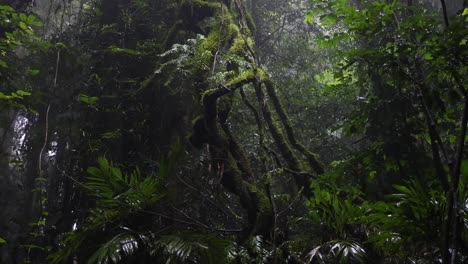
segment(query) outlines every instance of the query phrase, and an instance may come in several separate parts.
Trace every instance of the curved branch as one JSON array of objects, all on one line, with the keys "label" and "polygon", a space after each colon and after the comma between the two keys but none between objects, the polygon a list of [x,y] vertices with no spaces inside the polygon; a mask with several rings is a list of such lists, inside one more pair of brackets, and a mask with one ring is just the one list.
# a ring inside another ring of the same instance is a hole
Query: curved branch
[{"label": "curved branch", "polygon": [[[223,102],[218,99],[229,94],[245,85],[254,81],[254,76],[250,74],[243,77],[239,78],[226,85],[221,85],[217,88],[206,91],[203,95],[202,100],[205,131],[208,136],[208,142],[212,156],[213,167],[218,169],[222,184],[224,187],[238,196],[241,204],[247,212],[248,220],[248,224],[240,236],[241,241],[245,239],[252,234],[256,234],[267,235],[271,228],[273,216],[272,206],[267,195],[265,190],[255,185],[252,173],[245,156],[235,141],[226,124],[218,118],[218,104]],[[217,126],[220,122],[221,129]],[[223,113],[228,114],[228,110]]]}]

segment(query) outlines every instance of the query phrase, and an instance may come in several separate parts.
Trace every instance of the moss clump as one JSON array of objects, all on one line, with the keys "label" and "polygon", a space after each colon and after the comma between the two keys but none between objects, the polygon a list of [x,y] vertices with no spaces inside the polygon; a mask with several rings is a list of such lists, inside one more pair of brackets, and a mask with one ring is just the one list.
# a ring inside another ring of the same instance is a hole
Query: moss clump
[{"label": "moss clump", "polygon": [[229,50],[229,54],[241,56],[245,56],[245,55],[247,52],[247,50],[244,39],[239,35],[239,36],[235,38]]},{"label": "moss clump", "polygon": [[234,24],[231,16],[224,11],[223,14],[219,14],[219,10],[216,19],[210,23],[210,32],[207,37],[203,45],[203,48],[212,52],[212,53],[216,52],[220,48],[224,48],[223,46],[228,45],[226,46],[231,46],[234,39],[240,36],[240,31],[238,27]]},{"label": "moss clump", "polygon": [[250,82],[253,82],[254,80],[255,74],[254,76],[254,71],[250,69],[244,72],[239,76],[235,78],[234,78],[225,85],[230,88],[236,86],[239,84],[246,84]]},{"label": "moss clump", "polygon": [[263,82],[268,79],[270,78],[267,75],[262,69],[258,68],[257,67],[255,74],[256,72],[256,77],[257,75],[260,79],[262,83]]},{"label": "moss clump", "polygon": [[240,35],[240,30],[238,26],[233,23],[232,24],[232,20],[226,27],[226,29],[224,31],[226,35],[227,37],[228,35],[228,39],[232,39]]},{"label": "moss clump", "polygon": [[212,30],[203,42],[201,46],[203,49],[209,51],[213,54],[218,49],[219,43],[219,36],[217,32],[213,30]]}]

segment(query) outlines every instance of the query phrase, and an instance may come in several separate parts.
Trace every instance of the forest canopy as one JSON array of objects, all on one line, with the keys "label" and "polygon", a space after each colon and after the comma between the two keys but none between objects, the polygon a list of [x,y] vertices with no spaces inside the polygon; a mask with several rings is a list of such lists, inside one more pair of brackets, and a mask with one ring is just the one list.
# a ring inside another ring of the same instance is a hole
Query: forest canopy
[{"label": "forest canopy", "polygon": [[22,1],[0,1],[0,222],[0,263],[424,263],[456,264],[468,262],[468,132],[468,1],[458,0],[138,0],[44,0]]}]

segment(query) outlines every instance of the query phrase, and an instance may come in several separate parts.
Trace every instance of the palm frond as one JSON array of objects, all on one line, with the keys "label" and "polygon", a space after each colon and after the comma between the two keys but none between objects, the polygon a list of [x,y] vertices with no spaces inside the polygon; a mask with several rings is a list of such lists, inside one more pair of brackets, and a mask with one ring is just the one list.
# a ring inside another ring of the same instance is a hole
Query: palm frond
[{"label": "palm frond", "polygon": [[[143,175],[139,168],[130,173],[124,173],[105,158],[98,158],[98,166],[88,168],[88,176],[85,185],[91,191],[91,195],[95,197],[97,206],[89,211],[90,213],[79,229],[69,233],[63,241],[63,249],[50,255],[50,263],[59,263],[78,251],[83,250],[83,255],[90,255],[87,263],[117,263],[123,260],[125,256],[130,256],[143,247],[149,247],[152,241],[158,241],[159,239],[150,234],[140,234],[130,230],[136,229],[131,226],[123,228],[122,224],[132,223],[131,219],[140,212],[147,210],[161,200],[165,196],[164,179],[176,173],[176,164],[182,152],[181,143],[176,143],[168,155],[160,159],[156,175]],[[204,252],[210,245],[217,249],[221,247],[207,242],[215,242],[216,240],[199,239],[202,243],[195,243],[193,236],[189,247],[183,245],[185,240],[173,241],[166,248],[170,256],[177,256],[183,259],[188,256],[192,257],[193,253],[187,250],[191,248],[196,249],[197,244],[200,249],[193,252]],[[171,248],[178,249],[175,253]],[[208,257],[214,254],[209,252]],[[87,245],[88,241],[92,244]]]},{"label": "palm frond", "polygon": [[[89,167],[87,171],[90,175],[87,179],[86,186],[94,192],[91,194],[97,197],[98,207],[113,208],[141,209],[154,203],[164,196],[163,186],[160,180],[153,176],[143,177],[138,167],[130,174],[123,174],[120,169],[115,166],[104,158],[99,158],[98,163],[100,167]],[[161,163],[165,166],[166,163]]]},{"label": "palm frond", "polygon": [[340,240],[333,240],[321,245],[316,247],[309,252],[308,256],[307,263],[327,263],[332,260],[335,263],[364,263],[366,252],[362,246],[358,243],[354,241]]},{"label": "palm frond", "polygon": [[137,236],[133,234],[127,233],[122,233],[117,235],[105,243],[100,246],[88,260],[88,264],[93,264],[100,263],[98,264],[116,263],[120,262],[124,256],[130,256],[138,250],[141,245],[143,235]]},{"label": "palm frond", "polygon": [[230,248],[232,247],[232,242],[229,240],[214,234],[190,232],[182,232],[180,233],[163,236],[154,242],[151,254],[155,256],[161,256],[168,264],[173,263],[186,263],[189,261],[195,263],[227,263]]}]

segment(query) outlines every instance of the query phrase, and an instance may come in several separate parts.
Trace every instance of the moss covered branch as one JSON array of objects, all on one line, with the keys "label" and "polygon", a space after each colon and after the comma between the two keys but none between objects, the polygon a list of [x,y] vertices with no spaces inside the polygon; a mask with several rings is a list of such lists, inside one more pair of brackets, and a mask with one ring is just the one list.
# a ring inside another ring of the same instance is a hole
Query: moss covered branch
[{"label": "moss covered branch", "polygon": [[[208,143],[212,158],[212,167],[218,170],[217,174],[221,175],[221,182],[225,188],[234,193],[239,197],[242,206],[246,209],[248,217],[248,223],[243,232],[243,239],[252,234],[258,234],[265,235],[270,231],[273,217],[273,212],[272,207],[265,190],[255,185],[253,174],[248,161],[242,150],[234,138],[225,122],[230,110],[230,106],[223,97],[231,95],[236,90],[249,83],[253,82],[255,76],[251,75],[247,75],[233,81],[225,85],[221,85],[217,88],[205,91],[202,97],[203,115],[195,124],[194,129],[199,129],[192,136],[192,141]],[[201,138],[193,138],[195,135]]]},{"label": "moss covered branch", "polygon": [[269,79],[265,79],[264,83],[266,87],[266,90],[270,98],[284,128],[286,132],[287,137],[289,141],[294,148],[305,156],[309,164],[314,171],[318,174],[324,173],[323,165],[319,162],[315,154],[308,150],[305,146],[298,142],[295,136],[291,123],[287,114],[276,93],[273,82]]}]

